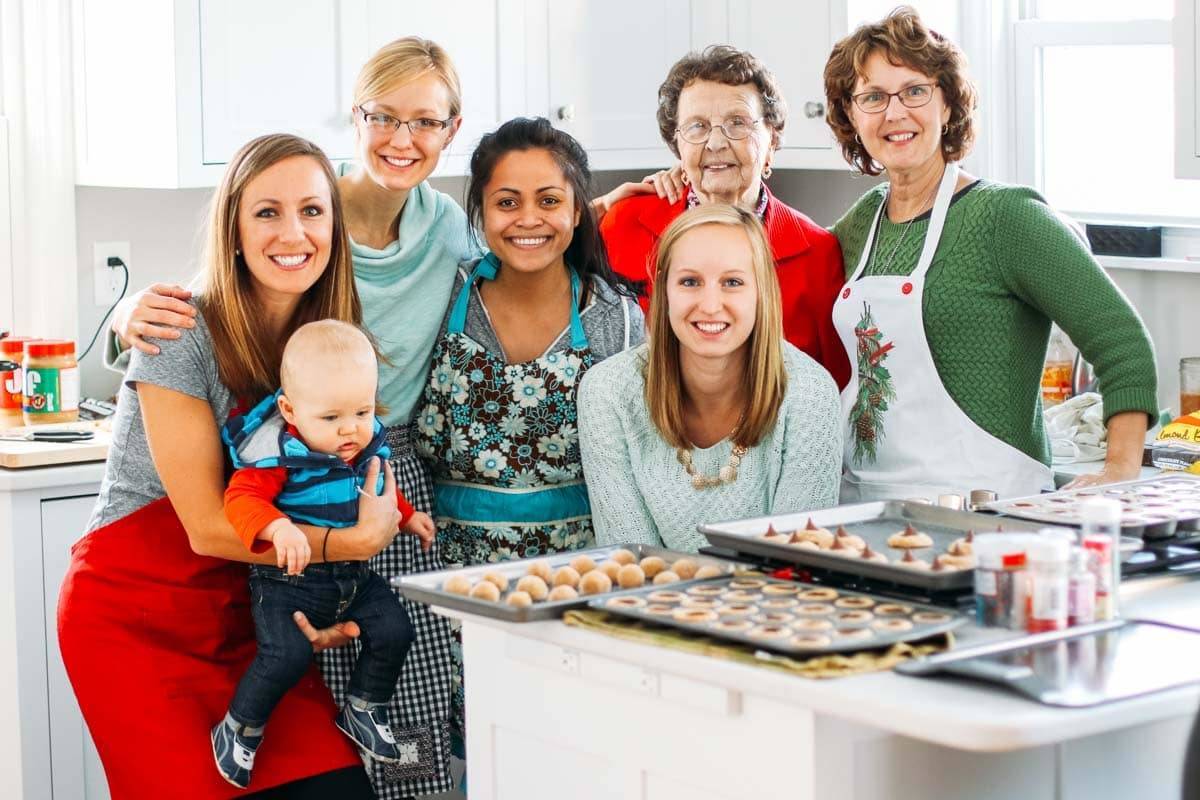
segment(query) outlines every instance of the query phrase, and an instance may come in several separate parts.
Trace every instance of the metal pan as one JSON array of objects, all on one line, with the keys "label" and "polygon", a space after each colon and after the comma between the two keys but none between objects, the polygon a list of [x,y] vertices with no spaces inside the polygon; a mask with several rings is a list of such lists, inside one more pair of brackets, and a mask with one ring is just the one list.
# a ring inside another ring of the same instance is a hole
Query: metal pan
[{"label": "metal pan", "polygon": [[[638,590],[615,589],[602,595],[581,596],[570,600],[537,602],[527,607],[510,606],[504,602],[507,592],[496,602],[455,594],[441,589],[450,576],[462,575],[476,582],[486,573],[496,571],[510,580],[510,591],[520,577],[525,576],[532,561],[546,560],[554,570],[582,555],[588,556],[598,564],[607,559],[618,549],[630,550],[639,560],[649,556],[659,556],[669,563],[686,556],[701,565],[717,566],[727,575],[746,565],[708,556],[684,553],[643,544],[626,544],[556,553],[537,558],[502,562],[395,577],[390,583],[407,598],[419,602],[512,622],[525,622],[559,618],[566,610],[584,606],[595,597],[607,598]],[[670,588],[690,586],[701,581],[691,580],[664,585],[656,588]]]},{"label": "metal pan", "polygon": [[963,537],[968,529],[980,533],[1001,530],[1008,532],[1034,532],[1043,526],[1035,523],[905,501],[879,501],[814,511],[697,526],[712,545],[779,561],[881,580],[931,591],[966,589],[973,586],[973,569],[933,572],[838,555],[829,552],[802,549],[761,539],[769,525],[781,532],[802,529],[810,518],[815,525],[832,530],[842,526],[894,562],[903,554],[887,546],[888,537],[910,524],[931,537],[934,547],[914,554],[928,561],[936,554],[943,553],[954,540]]},{"label": "metal pan", "polygon": [[1183,474],[1165,474],[1152,478],[995,501],[986,505],[990,509],[1006,515],[1052,524],[1078,526],[1083,523],[1078,509],[1080,502],[1091,497],[1111,497],[1122,504],[1122,534],[1153,539],[1168,538],[1178,533],[1200,530],[1200,477]]},{"label": "metal pan", "polygon": [[[967,623],[967,617],[947,609],[922,604],[881,600],[864,594],[802,583],[761,578],[718,578],[682,592],[685,597],[673,602],[655,601],[656,587],[643,588],[622,596],[591,599],[589,606],[612,614],[783,653],[805,657],[830,653],[876,649],[904,641],[913,641],[943,633]],[[829,597],[807,599],[803,593],[814,590]],[[837,605],[846,600],[861,605],[850,608]],[[747,582],[763,584],[758,588],[739,588]],[[789,594],[770,594],[776,588]],[[707,619],[688,620],[688,614]]]}]

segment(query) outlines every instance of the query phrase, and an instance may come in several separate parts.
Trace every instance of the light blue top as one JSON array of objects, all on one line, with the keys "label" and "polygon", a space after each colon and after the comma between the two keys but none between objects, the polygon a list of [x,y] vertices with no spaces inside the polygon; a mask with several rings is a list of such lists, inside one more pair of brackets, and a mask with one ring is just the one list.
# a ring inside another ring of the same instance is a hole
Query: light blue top
[{"label": "light blue top", "polygon": [[[822,366],[792,345],[784,343],[787,388],[776,426],[742,458],[736,481],[714,488],[695,490],[675,451],[654,428],[643,398],[646,344],[616,355],[586,372],[579,390],[580,438],[584,475],[588,488],[598,545],[639,542],[692,552],[707,542],[696,530],[698,524],[831,507],[837,505],[842,456],[839,394],[833,380]],[[727,438],[708,448],[692,450],[696,472],[714,476],[730,457],[733,445]]]},{"label": "light blue top", "polygon": [[388,411],[381,416],[386,426],[409,423],[422,392],[460,262],[479,256],[479,250],[470,237],[465,212],[447,195],[423,182],[410,192],[400,218],[397,240],[378,250],[350,241],[357,289],[362,302],[364,327],[375,337],[385,359],[380,361],[378,396]]}]

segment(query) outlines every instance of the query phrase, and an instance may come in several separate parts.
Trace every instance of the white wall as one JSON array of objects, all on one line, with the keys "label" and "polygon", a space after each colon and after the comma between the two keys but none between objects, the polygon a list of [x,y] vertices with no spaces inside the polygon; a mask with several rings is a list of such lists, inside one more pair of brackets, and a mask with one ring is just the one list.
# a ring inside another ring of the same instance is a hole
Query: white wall
[{"label": "white wall", "polygon": [[[209,190],[141,190],[80,187],[76,189],[77,249],[79,262],[79,340],[84,347],[106,309],[94,305],[91,266],[92,243],[98,241],[129,241],[131,245],[131,292],[155,281],[186,283],[194,274]],[[1192,274],[1112,271],[1114,279],[1142,314],[1156,345],[1160,378],[1159,405],[1178,410],[1178,360],[1185,355],[1200,355],[1200,341],[1193,326],[1187,331],[1184,324],[1200,310],[1200,278]],[[783,200],[825,226],[831,225],[875,180],[840,171],[779,170],[770,182],[773,191]],[[99,343],[82,366],[83,392],[90,396],[109,396],[114,392],[120,377],[100,368]],[[624,180],[640,180],[646,171],[598,172],[597,185],[602,192]],[[434,185],[461,202],[465,180],[461,178],[435,179]]]}]

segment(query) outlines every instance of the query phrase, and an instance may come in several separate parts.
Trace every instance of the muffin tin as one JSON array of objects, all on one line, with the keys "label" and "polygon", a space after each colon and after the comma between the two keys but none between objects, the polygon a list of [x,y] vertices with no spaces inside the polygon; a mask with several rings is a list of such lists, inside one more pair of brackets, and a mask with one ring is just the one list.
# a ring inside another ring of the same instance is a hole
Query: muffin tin
[{"label": "muffin tin", "polygon": [[[913,555],[930,562],[934,555],[945,553],[954,540],[964,537],[968,529],[980,534],[1002,530],[1006,532],[1036,532],[1042,525],[1015,519],[1002,519],[993,515],[954,510],[922,503],[899,501],[878,501],[815,511],[765,517],[699,526],[699,530],[713,545],[778,561],[881,580],[931,591],[966,589],[973,587],[973,568],[942,571],[919,570],[897,564],[903,552],[887,546],[887,539],[910,524],[933,539],[932,547],[916,550]],[[875,551],[888,557],[888,564],[838,554],[828,550],[810,550],[763,539],[769,526],[780,532],[791,532],[804,528],[810,519],[817,526],[833,531],[841,526],[862,539]]]},{"label": "muffin tin", "polygon": [[[627,594],[640,590],[616,588],[604,593],[554,601],[544,600],[525,607],[510,606],[505,601],[534,561],[545,561],[555,570],[582,556],[589,556],[597,565],[607,560],[617,551],[623,549],[632,552],[638,561],[650,556],[659,556],[670,564],[682,558],[689,558],[701,566],[717,566],[725,576],[747,566],[727,560],[675,551],[643,544],[627,544],[560,552],[534,558],[483,564],[475,566],[400,576],[392,579],[391,584],[410,600],[512,622],[525,622],[558,618],[568,609],[582,607],[595,598],[608,598]],[[474,584],[482,581],[484,574],[498,572],[508,579],[509,586],[496,602],[446,591],[443,586],[452,576],[464,576]],[[677,582],[653,587],[660,589],[690,586],[715,579],[704,578]]]},{"label": "muffin tin", "polygon": [[1151,538],[1167,538],[1178,534],[1200,531],[1200,478],[1182,474],[1156,476],[1152,478],[990,502],[988,508],[1006,515],[1053,524],[1079,526],[1082,522],[1079,511],[1080,502],[1091,497],[1109,497],[1121,503],[1123,512],[1121,525],[1123,534]]},{"label": "muffin tin", "polygon": [[752,576],[716,578],[697,585],[664,591],[662,587],[647,587],[615,596],[591,598],[589,606],[612,614],[796,656],[807,656],[885,647],[898,642],[922,639],[960,627],[968,618],[953,611],[924,604],[879,600],[869,595],[810,584]]}]

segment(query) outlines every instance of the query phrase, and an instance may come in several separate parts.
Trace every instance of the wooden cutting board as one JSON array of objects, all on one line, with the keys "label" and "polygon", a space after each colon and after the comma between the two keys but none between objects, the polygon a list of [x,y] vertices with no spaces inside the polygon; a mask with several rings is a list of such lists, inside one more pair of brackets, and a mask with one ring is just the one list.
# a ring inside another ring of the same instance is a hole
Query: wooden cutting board
[{"label": "wooden cutting board", "polygon": [[[62,429],[89,429],[95,431],[94,439],[84,442],[62,443],[36,441],[22,442],[0,440],[0,467],[14,469],[106,460],[111,440],[111,432],[99,427],[97,423],[83,422],[66,425],[53,425],[37,426],[39,430]],[[31,428],[4,429],[5,434],[27,431]]]}]

